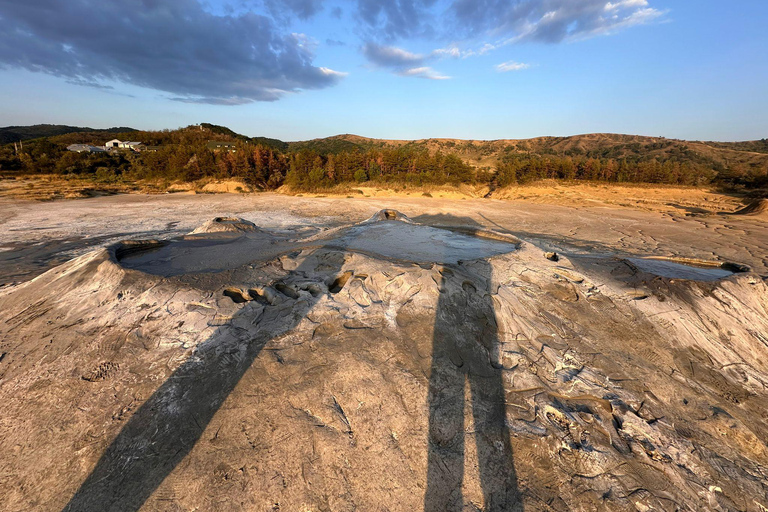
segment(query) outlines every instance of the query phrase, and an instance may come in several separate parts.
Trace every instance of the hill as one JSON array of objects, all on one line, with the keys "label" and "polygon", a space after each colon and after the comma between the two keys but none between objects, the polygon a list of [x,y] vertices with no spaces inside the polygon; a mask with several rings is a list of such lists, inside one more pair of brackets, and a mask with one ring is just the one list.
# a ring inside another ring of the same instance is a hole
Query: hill
[{"label": "hill", "polygon": [[64,125],[38,124],[40,125],[22,126],[10,126],[0,128],[0,144],[4,144],[40,138],[58,136],[73,133],[91,132],[110,133],[119,133],[136,131],[132,128],[122,127],[116,127],[105,129],[95,129],[87,127],[79,127]]},{"label": "hill", "polygon": [[[548,179],[686,185],[716,185],[752,189],[768,189],[768,144],[765,140],[738,142],[704,142],[631,135],[599,133],[560,137],[541,137],[529,139],[471,140],[440,138],[413,140],[376,139],[347,134],[305,141],[288,142],[266,137],[249,137],[222,126],[205,123],[174,130],[139,131],[128,128],[114,128],[106,130],[60,126],[12,127],[5,130],[17,137],[32,137],[47,133],[57,134],[31,140],[20,150],[9,144],[0,145],[0,168],[4,173],[100,175],[103,179],[196,181],[202,178],[230,179],[237,176],[256,188],[275,189],[285,184],[294,190],[319,190],[340,185],[365,182],[420,185],[488,185],[491,190]],[[67,154],[66,147],[72,143],[101,144],[112,138],[136,140],[154,148],[146,154],[118,153],[100,156]],[[230,152],[213,152],[206,146],[212,139],[234,143],[237,149]]]},{"label": "hill", "polygon": [[[226,127],[202,122],[200,126],[208,137],[216,136],[223,139],[264,146],[282,152],[311,151],[324,156],[335,154],[389,148],[399,148],[458,155],[465,163],[481,169],[494,169],[507,158],[516,156],[541,156],[628,160],[632,162],[655,160],[704,165],[719,171],[729,167],[740,166],[746,171],[768,169],[768,139],[736,142],[693,141],[634,135],[602,133],[586,134],[563,137],[540,137],[525,139],[472,140],[447,138],[433,138],[413,140],[379,139],[350,134],[345,134],[303,141],[289,142],[263,136],[251,137],[236,132]],[[29,126],[11,126],[0,129],[0,144],[39,138],[51,138],[54,143],[96,142],[104,136],[126,135],[132,133],[162,144],[162,132],[140,131],[125,126],[106,129],[42,124]],[[194,127],[179,129],[188,131]]]},{"label": "hill", "polygon": [[632,135],[598,133],[562,137],[540,137],[528,139],[472,140],[441,138],[410,140],[376,139],[347,134],[307,141],[288,143],[291,150],[311,150],[321,154],[331,154],[348,151],[388,147],[412,148],[457,155],[465,162],[480,168],[495,168],[506,156],[525,155],[596,158],[601,159],[626,159],[630,161],[642,161],[655,160],[707,165],[718,171],[735,164],[758,170],[768,168],[768,140],[737,142],[705,142]]}]

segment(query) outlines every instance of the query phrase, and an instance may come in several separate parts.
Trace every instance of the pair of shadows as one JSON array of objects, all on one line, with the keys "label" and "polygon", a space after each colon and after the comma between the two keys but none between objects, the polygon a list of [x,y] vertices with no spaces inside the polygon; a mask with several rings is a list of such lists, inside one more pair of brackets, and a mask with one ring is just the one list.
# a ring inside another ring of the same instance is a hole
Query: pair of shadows
[{"label": "pair of shadows", "polygon": [[[269,340],[293,329],[321,297],[310,290],[298,312],[295,306],[292,321],[280,332],[256,332],[253,337],[243,338],[243,331],[229,328],[242,316],[252,314],[256,308],[244,307],[229,324],[221,327],[185,362],[175,371],[131,417],[97,463],[95,467],[62,511],[67,512],[103,511],[110,512],[137,512],[173,470],[193,448],[214,416]],[[466,348],[466,342],[485,344],[489,349],[496,341],[497,334],[493,316],[493,306],[488,294],[470,288],[456,294],[447,277],[442,283],[435,327],[429,398],[430,405],[427,486],[424,507],[427,512],[463,510],[462,480],[464,469],[464,383],[469,379],[481,482],[487,511],[512,509],[520,503],[505,415],[504,394],[500,370],[492,368],[489,361],[469,361],[459,369],[452,361]],[[258,301],[268,308],[273,304],[264,289],[238,290],[230,289],[228,295],[237,302]],[[353,274],[348,272],[340,275],[328,288],[331,293],[339,292]],[[312,274],[316,270],[308,265],[309,258],[293,272],[300,275]],[[470,318],[466,313],[468,305],[486,314]],[[291,287],[275,290],[293,300]],[[332,275],[342,269],[338,268],[323,270]],[[486,264],[487,271],[483,278],[490,279],[490,266]],[[475,222],[462,218],[454,218],[455,222]]]}]

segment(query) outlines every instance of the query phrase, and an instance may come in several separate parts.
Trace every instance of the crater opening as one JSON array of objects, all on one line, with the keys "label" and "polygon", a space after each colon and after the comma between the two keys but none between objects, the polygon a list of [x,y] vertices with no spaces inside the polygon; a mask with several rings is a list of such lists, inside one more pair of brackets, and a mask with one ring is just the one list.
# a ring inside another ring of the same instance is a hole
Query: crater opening
[{"label": "crater opening", "polygon": [[353,271],[346,271],[334,280],[329,287],[329,291],[334,294],[339,293],[353,275]]},{"label": "crater opening", "polygon": [[113,249],[115,260],[119,262],[123,260],[125,257],[155,250],[164,247],[168,243],[164,241],[154,240],[125,240],[127,241],[122,241],[115,245]]}]

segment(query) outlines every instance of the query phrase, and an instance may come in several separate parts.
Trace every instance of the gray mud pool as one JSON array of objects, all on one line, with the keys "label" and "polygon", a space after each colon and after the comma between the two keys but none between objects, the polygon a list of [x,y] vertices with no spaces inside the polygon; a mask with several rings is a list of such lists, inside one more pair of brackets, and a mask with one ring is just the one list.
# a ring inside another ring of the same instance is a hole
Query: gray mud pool
[{"label": "gray mud pool", "polygon": [[433,263],[444,264],[454,264],[461,260],[481,259],[514,251],[518,247],[512,242],[490,239],[440,228],[397,221],[381,221],[357,225],[338,231],[326,238],[315,238],[311,240],[291,239],[285,235],[259,230],[255,232],[239,234],[208,234],[187,236],[144,251],[132,252],[119,259],[124,267],[158,275],[171,276],[195,273],[212,273],[236,268],[251,263],[267,261],[280,255],[299,250],[326,247],[331,247],[388,259],[421,264]]},{"label": "gray mud pool", "polygon": [[736,272],[720,267],[712,266],[698,266],[663,260],[636,258],[630,258],[627,260],[640,271],[668,278],[672,278],[701,281],[715,281],[732,275]]}]

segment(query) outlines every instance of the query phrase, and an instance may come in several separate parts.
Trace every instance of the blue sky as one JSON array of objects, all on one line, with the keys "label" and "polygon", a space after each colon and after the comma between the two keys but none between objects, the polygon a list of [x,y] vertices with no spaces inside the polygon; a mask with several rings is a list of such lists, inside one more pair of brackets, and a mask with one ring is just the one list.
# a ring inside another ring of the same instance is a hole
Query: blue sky
[{"label": "blue sky", "polygon": [[517,138],[599,132],[625,133],[705,140],[746,140],[768,137],[768,2],[749,0],[727,5],[717,1],[635,0],[265,0],[67,0],[0,0],[0,125],[54,123],[99,127],[129,126],[141,129],[174,128],[202,122],[221,124],[245,134],[297,140],[347,133],[384,138],[450,137],[480,139]]}]

